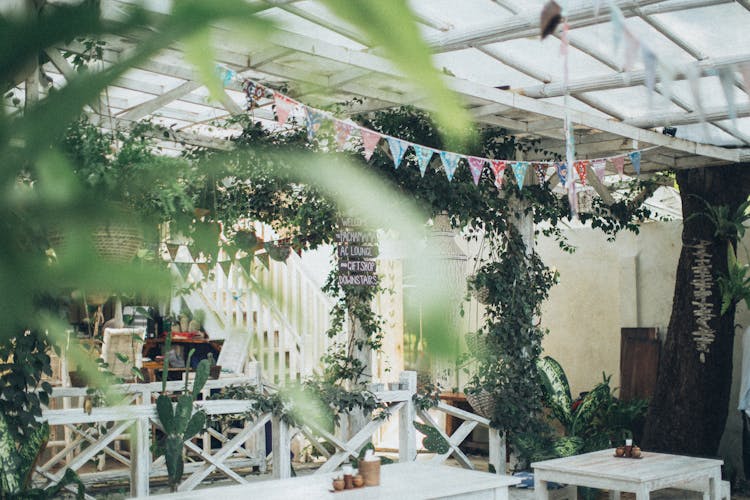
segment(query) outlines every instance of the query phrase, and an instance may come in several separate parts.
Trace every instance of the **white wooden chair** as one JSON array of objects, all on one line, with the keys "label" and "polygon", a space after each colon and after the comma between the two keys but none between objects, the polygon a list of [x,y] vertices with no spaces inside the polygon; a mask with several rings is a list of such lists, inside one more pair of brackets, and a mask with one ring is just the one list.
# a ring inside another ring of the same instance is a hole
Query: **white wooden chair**
[{"label": "white wooden chair", "polygon": [[250,344],[252,337],[252,332],[245,330],[233,330],[225,340],[220,351],[216,364],[221,367],[221,376],[233,376],[244,375],[246,372],[246,366],[248,361]]},{"label": "white wooden chair", "polygon": [[[116,376],[125,379],[133,379],[132,367],[142,368],[142,359],[143,341],[146,331],[145,327],[136,327],[134,328],[105,328],[102,349],[102,358],[104,362],[108,364],[108,370]],[[130,364],[126,363],[119,359],[117,354],[122,354],[128,357]]]}]

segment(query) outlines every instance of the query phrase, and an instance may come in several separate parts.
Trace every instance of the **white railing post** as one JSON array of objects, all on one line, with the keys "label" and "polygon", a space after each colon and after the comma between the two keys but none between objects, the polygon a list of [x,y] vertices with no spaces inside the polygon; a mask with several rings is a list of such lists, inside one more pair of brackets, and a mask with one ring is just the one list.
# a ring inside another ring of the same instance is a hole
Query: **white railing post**
[{"label": "white railing post", "polygon": [[273,475],[274,479],[283,479],[291,477],[291,439],[289,426],[279,416],[272,416],[272,436],[273,458]]},{"label": "white railing post", "polygon": [[409,397],[404,406],[399,413],[399,462],[406,462],[416,460],[416,430],[413,423],[416,418],[416,411],[412,396],[416,393],[417,385],[417,373],[413,371],[405,371],[400,374],[399,380],[403,390],[405,389],[409,391]]},{"label": "white railing post", "polygon": [[149,495],[149,482],[151,461],[150,438],[150,426],[148,417],[140,417],[133,423],[131,434],[133,437],[131,461],[131,481],[130,494],[134,497],[145,497]]},{"label": "white railing post", "polygon": [[497,429],[490,427],[489,430],[489,462],[494,469],[496,474],[501,475],[506,475],[506,447],[505,434]]}]

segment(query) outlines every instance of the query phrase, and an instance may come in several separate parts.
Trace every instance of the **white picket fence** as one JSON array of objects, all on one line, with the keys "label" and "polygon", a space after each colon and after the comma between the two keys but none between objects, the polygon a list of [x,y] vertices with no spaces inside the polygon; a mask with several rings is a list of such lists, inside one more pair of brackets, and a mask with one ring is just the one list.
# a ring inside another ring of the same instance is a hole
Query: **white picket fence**
[{"label": "white picket fence", "polygon": [[[268,267],[254,258],[250,269],[242,269],[234,263],[226,273],[218,263],[211,272],[213,278],[202,281],[201,286],[189,294],[182,297],[192,311],[203,309],[206,313],[206,327],[217,338],[225,337],[233,330],[249,331],[254,337],[251,347],[252,358],[261,363],[263,374],[273,383],[291,379],[303,379],[310,376],[320,365],[320,359],[333,341],[325,334],[330,326],[330,312],[334,303],[309,276],[300,257],[292,251],[285,262],[269,260]],[[274,237],[267,226],[255,224],[256,232],[259,237],[270,240]],[[204,277],[195,265],[191,270],[187,281],[199,281]]]},{"label": "white picket fence", "polygon": [[[106,453],[112,463],[121,463],[118,469],[80,475],[88,483],[129,477],[132,496],[148,496],[150,478],[167,475],[163,457],[153,460],[151,453],[154,430],[162,428],[150,396],[161,389],[161,383],[124,385],[113,388],[133,397],[130,404],[111,407],[94,408],[90,415],[81,408],[45,409],[41,418],[52,426],[69,429],[75,438],[65,445],[57,443],[49,458],[35,467],[34,483],[38,485],[52,484],[61,478],[66,467],[77,471],[102,453]],[[196,439],[185,443],[186,468],[178,491],[191,491],[212,473],[219,473],[240,484],[249,482],[242,474],[250,466],[256,466],[264,473],[268,457],[265,448],[265,424],[270,421],[272,425],[272,478],[285,478],[291,476],[291,440],[299,432],[321,453],[325,460],[315,473],[327,473],[333,471],[350,458],[358,456],[361,449],[386,420],[374,419],[347,441],[311,423],[306,423],[298,428],[291,428],[279,417],[265,413],[253,420],[242,420],[242,424],[219,429],[208,428],[200,445]],[[416,372],[403,372],[400,377],[400,390],[376,392],[376,398],[387,404],[390,414],[399,414],[399,461],[412,461],[417,459],[418,434],[412,422],[418,419],[436,428],[449,444],[448,452],[430,458],[431,463],[439,464],[452,456],[465,468],[474,468],[472,463],[458,447],[476,425],[489,428],[490,442],[490,462],[498,473],[505,473],[505,443],[502,434],[489,427],[489,421],[477,415],[442,404],[428,412],[418,410],[413,401],[416,388]],[[194,406],[210,416],[241,414],[252,407],[254,401],[220,400],[197,401]],[[446,434],[434,417],[435,412],[442,412],[463,419],[464,423],[451,435]],[[85,395],[85,389],[64,388],[52,395],[69,398]],[[230,378],[208,382],[204,392],[238,382]],[[114,442],[125,436],[131,440],[128,453],[115,447]],[[167,390],[176,391],[182,388],[181,382],[170,382]],[[322,445],[323,440],[335,447],[333,454]],[[245,377],[244,383],[253,382]]]}]

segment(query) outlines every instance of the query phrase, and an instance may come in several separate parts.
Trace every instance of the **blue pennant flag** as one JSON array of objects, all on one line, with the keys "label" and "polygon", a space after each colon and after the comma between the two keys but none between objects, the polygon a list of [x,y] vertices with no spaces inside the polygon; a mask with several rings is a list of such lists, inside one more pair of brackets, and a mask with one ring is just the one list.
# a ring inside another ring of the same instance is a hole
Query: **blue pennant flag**
[{"label": "blue pennant flag", "polygon": [[410,143],[401,140],[393,137],[386,137],[393,159],[394,164],[394,168],[398,169],[399,166]]},{"label": "blue pennant flag", "polygon": [[445,168],[446,175],[449,181],[452,181],[454,174],[461,156],[455,153],[444,151],[440,151],[440,157],[442,162]]},{"label": "blue pennant flag", "polygon": [[567,164],[564,162],[559,162],[554,164],[561,184],[564,186],[566,185],[568,172]]},{"label": "blue pennant flag", "polygon": [[325,117],[325,115],[321,112],[305,106],[305,115],[307,130],[308,139],[312,141],[319,130]]},{"label": "blue pennant flag", "polygon": [[638,176],[640,173],[641,156],[641,152],[639,151],[634,151],[629,154],[629,157],[635,171]]},{"label": "blue pennant flag", "polygon": [[422,177],[424,177],[427,167],[432,157],[435,152],[433,149],[423,146],[417,144],[413,144],[412,146],[415,152],[420,172]]},{"label": "blue pennant flag", "polygon": [[528,162],[514,162],[512,165],[512,169],[516,179],[519,190],[523,188],[524,181],[528,167]]}]

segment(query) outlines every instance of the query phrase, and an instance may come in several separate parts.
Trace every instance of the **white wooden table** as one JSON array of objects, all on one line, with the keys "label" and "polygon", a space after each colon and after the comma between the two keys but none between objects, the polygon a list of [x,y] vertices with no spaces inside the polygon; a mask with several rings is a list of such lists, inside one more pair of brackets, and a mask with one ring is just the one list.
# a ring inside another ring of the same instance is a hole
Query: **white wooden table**
[{"label": "white wooden table", "polygon": [[455,467],[408,462],[388,465],[381,467],[381,485],[372,487],[365,487],[333,493],[331,482],[334,474],[321,474],[288,479],[259,481],[243,485],[200,489],[188,492],[154,496],[160,499],[202,499],[259,498],[263,500],[285,500],[293,498],[316,499],[359,500],[381,499],[388,500],[415,499],[449,499],[508,500],[508,487],[522,482],[518,478],[462,469]]},{"label": "white wooden table", "polygon": [[610,498],[619,499],[620,492],[635,492],[637,500],[649,499],[651,491],[667,488],[698,490],[703,492],[704,499],[719,500],[721,496],[721,470],[722,460],[707,459],[656,453],[644,451],[642,459],[615,458],[614,448],[575,456],[533,463],[536,500],[548,500],[547,482],[555,482],[610,490]]}]

